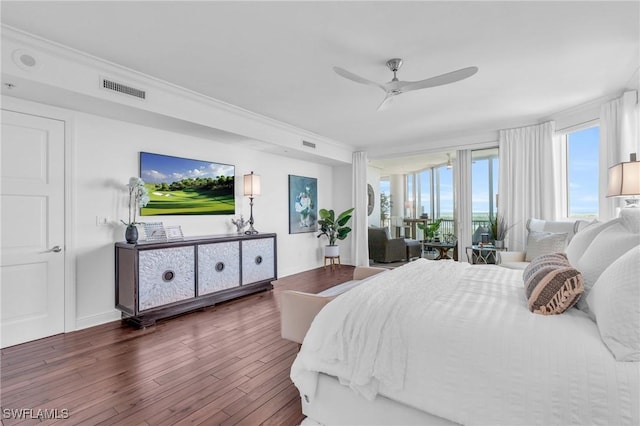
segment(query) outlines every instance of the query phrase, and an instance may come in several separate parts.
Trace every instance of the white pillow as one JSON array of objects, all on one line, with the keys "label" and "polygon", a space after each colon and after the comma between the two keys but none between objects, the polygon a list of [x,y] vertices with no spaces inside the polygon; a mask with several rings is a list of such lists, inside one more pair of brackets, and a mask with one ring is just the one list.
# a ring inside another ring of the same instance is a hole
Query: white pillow
[{"label": "white pillow", "polygon": [[627,230],[633,233],[640,234],[640,208],[623,208],[620,212],[620,220]]},{"label": "white pillow", "polygon": [[602,223],[598,222],[590,225],[583,230],[577,233],[568,245],[565,252],[567,255],[569,261],[573,266],[577,265],[580,258],[597,235],[607,227],[619,222],[619,219],[615,219],[611,221]]},{"label": "white pillow", "polygon": [[564,252],[567,238],[567,233],[560,233],[542,232],[531,231],[528,236],[525,261],[530,261],[539,256],[549,254]]},{"label": "white pillow", "polygon": [[614,356],[617,361],[640,361],[640,246],[636,246],[630,250],[608,267],[600,276],[587,297],[587,302],[592,315],[595,319],[602,339]]},{"label": "white pillow", "polygon": [[621,221],[616,222],[604,228],[594,239],[574,266],[582,273],[584,281],[585,292],[577,304],[578,309],[588,312],[589,310],[586,300],[589,292],[604,270],[615,261],[632,248],[640,244],[640,234],[633,233],[623,225]]}]

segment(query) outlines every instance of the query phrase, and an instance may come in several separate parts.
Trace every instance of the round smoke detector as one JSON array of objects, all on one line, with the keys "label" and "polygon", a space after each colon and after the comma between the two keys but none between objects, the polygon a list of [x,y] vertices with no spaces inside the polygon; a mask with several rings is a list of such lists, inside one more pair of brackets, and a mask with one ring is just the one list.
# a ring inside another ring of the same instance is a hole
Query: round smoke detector
[{"label": "round smoke detector", "polygon": [[24,49],[16,49],[12,54],[12,58],[15,64],[20,68],[27,71],[31,71],[37,69],[39,65],[34,55],[30,52]]}]

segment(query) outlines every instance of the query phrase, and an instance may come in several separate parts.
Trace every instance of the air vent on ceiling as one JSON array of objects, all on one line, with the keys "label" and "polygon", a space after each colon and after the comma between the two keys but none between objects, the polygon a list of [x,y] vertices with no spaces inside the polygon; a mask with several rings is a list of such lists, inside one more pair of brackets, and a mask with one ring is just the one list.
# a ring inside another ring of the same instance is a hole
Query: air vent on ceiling
[{"label": "air vent on ceiling", "polygon": [[304,146],[316,149],[316,144],[308,141],[304,141],[304,139],[302,142],[303,146]]},{"label": "air vent on ceiling", "polygon": [[105,89],[121,93],[142,99],[146,99],[146,92],[143,90],[137,89],[102,77],[102,87]]}]

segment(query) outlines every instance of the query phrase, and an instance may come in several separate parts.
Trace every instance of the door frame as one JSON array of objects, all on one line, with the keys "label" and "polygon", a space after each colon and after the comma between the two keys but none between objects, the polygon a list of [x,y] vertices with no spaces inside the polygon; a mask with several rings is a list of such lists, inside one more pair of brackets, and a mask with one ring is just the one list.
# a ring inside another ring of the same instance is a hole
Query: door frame
[{"label": "door frame", "polygon": [[[71,111],[18,98],[2,95],[0,99],[2,109],[19,113],[27,114],[64,122],[64,238],[64,328],[64,333],[77,330],[76,307],[76,276],[75,272],[76,246],[76,237],[75,221],[77,209],[75,197],[77,189],[76,179],[75,142],[75,113]],[[18,87],[12,90],[20,91]]]}]

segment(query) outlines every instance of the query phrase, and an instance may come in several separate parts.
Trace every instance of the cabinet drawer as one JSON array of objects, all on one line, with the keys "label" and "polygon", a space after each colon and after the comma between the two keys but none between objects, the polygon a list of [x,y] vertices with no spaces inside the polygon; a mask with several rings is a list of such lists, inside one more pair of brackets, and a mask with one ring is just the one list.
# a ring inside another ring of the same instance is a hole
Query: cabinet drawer
[{"label": "cabinet drawer", "polygon": [[242,241],[242,284],[244,285],[256,282],[275,278],[275,238],[262,238],[260,239],[248,240]]},{"label": "cabinet drawer", "polygon": [[240,286],[240,241],[198,245],[198,295],[202,295],[234,287]]},{"label": "cabinet drawer", "polygon": [[139,312],[149,309],[195,297],[194,246],[167,248],[152,250],[140,250],[139,255],[139,289],[138,300]]}]

